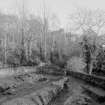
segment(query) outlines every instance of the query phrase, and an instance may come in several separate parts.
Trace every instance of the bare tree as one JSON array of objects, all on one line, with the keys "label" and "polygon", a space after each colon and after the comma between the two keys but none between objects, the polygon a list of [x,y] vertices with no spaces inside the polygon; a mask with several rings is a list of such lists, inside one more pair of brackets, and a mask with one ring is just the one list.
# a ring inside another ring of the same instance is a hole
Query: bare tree
[{"label": "bare tree", "polygon": [[25,31],[26,20],[27,16],[26,18],[26,11],[25,4],[24,0],[22,0],[22,5],[19,11],[20,13],[20,28],[21,26],[20,30],[21,34],[20,32],[21,35],[20,38],[21,36],[20,41],[20,48],[21,52],[20,50],[21,54],[20,57],[21,55],[20,60],[20,64],[24,64],[24,60],[26,59],[25,50],[25,33],[26,29]]},{"label": "bare tree", "polygon": [[9,23],[7,23],[7,26],[5,27],[7,27],[5,31],[6,31],[4,42],[5,44],[3,45],[5,45],[4,49],[6,50],[4,50],[5,56],[4,57],[5,61],[4,59],[4,64],[6,64],[7,58],[7,47],[8,35]]},{"label": "bare tree", "polygon": [[82,30],[82,32],[86,31],[87,29],[91,29],[95,31],[98,35],[101,34],[102,29],[105,27],[105,11],[99,10],[84,9],[78,9],[74,14],[70,15],[70,21],[73,25],[75,27],[72,27],[76,30],[74,31],[81,30]]},{"label": "bare tree", "polygon": [[27,44],[27,57],[28,59],[31,53],[31,43],[33,43],[33,41],[36,45],[35,41],[38,41],[39,35],[42,33],[40,33],[42,25],[41,21],[39,21],[36,17],[32,16],[32,18],[31,16],[29,20],[27,20],[27,25],[26,29],[27,27],[26,34],[25,41]]},{"label": "bare tree", "polygon": [[47,40],[46,41],[47,37],[49,25],[48,17],[49,19],[47,12],[46,14],[46,9],[45,0],[43,3],[43,8],[42,19],[42,23],[41,36],[41,46],[45,47],[44,48],[43,50],[44,52],[45,53],[41,55],[44,55],[44,61],[48,60],[47,59],[47,42],[46,44]]}]

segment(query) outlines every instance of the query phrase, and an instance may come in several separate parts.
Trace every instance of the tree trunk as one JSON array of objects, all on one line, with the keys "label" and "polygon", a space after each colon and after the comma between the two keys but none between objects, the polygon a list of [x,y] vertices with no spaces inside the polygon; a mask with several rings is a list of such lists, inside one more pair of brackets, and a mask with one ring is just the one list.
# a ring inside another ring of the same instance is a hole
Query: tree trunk
[{"label": "tree trunk", "polygon": [[30,39],[27,43],[27,60],[29,61],[31,49],[30,48]]},{"label": "tree trunk", "polygon": [[89,74],[91,75],[92,74],[93,66],[93,61],[91,61],[90,65]]}]

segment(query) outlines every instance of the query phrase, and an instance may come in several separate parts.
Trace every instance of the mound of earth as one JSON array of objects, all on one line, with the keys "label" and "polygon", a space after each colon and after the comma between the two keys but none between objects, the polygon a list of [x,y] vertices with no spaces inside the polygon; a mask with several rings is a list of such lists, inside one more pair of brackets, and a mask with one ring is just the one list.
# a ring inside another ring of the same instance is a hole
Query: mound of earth
[{"label": "mound of earth", "polygon": [[61,89],[59,86],[48,86],[50,87],[46,87],[33,93],[29,95],[23,96],[25,97],[17,98],[10,100],[7,101],[2,103],[1,105],[47,105],[52,99],[52,98],[56,96]]}]

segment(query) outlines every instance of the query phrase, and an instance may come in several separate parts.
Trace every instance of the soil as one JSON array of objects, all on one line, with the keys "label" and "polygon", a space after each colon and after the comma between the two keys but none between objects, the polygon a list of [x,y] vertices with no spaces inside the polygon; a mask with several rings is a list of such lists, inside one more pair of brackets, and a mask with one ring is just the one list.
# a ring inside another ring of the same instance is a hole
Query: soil
[{"label": "soil", "polygon": [[[44,77],[43,81],[41,80],[42,81],[38,81],[34,80],[37,78],[32,78],[30,77],[35,77],[36,75],[37,74],[33,73],[29,72],[31,73],[26,74],[28,75],[24,74],[22,75],[20,79],[19,75],[14,75],[6,77],[1,77],[0,80],[0,86],[5,87],[3,88],[10,86],[10,89],[8,90],[4,93],[0,93],[0,105],[1,105],[6,102],[9,101],[14,100],[14,99],[23,97],[27,95],[29,95],[37,91],[38,90],[51,85],[51,82],[54,81],[58,80],[62,78],[62,76],[55,76],[47,75],[43,75]],[[89,105],[105,105],[105,103],[99,103],[95,101],[93,97],[91,97],[84,93],[84,89],[81,87],[86,86],[90,86],[92,89],[93,87],[77,79],[70,77],[69,78],[69,82],[67,84],[68,86],[69,87],[65,89],[60,92],[49,104],[50,105],[65,105],[65,101],[66,102],[68,98],[72,97],[76,97],[74,96],[78,94],[80,95],[84,94],[88,96],[86,97],[90,97],[91,101]],[[97,91],[98,92],[103,94],[104,92],[105,91],[100,92],[100,89],[96,89]],[[28,80],[32,79],[32,81],[30,81]],[[48,79],[45,79],[46,78]],[[14,86],[11,86],[12,85]]]}]

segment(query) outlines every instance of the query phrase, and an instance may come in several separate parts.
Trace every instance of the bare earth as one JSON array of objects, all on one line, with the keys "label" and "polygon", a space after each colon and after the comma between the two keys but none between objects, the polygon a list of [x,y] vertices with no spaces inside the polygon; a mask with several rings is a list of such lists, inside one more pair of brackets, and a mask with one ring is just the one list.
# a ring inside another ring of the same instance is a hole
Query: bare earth
[{"label": "bare earth", "polygon": [[[5,77],[0,77],[0,86],[7,87],[7,86],[11,86],[11,88],[13,85],[13,88],[12,88],[11,89],[6,92],[8,93],[2,94],[0,92],[0,105],[8,105],[4,103],[9,102],[12,100],[14,100],[18,98],[22,98],[33,93],[37,92],[37,91],[42,89],[46,87],[52,86],[50,82],[58,80],[63,77],[59,76],[45,76],[43,77],[47,77],[47,81],[37,81],[35,77],[37,76],[35,75],[37,74],[29,72],[31,73],[28,73],[28,75],[25,75],[21,76],[21,78],[16,75],[14,77],[14,75],[6,77],[4,76]],[[69,98],[74,96],[75,98],[75,94],[83,94],[83,91],[82,86],[85,85],[84,83],[80,81],[70,77],[68,85],[69,87],[68,89],[63,91],[59,93],[57,97],[50,102],[50,105],[66,105],[65,103]],[[96,102],[91,98],[89,99],[91,99],[91,103],[87,105],[105,105],[105,103],[100,104]],[[105,93],[105,92],[101,91],[103,92],[99,92],[103,94]],[[35,105],[37,104],[33,104],[31,105]],[[98,91],[97,88],[96,90]]]}]

